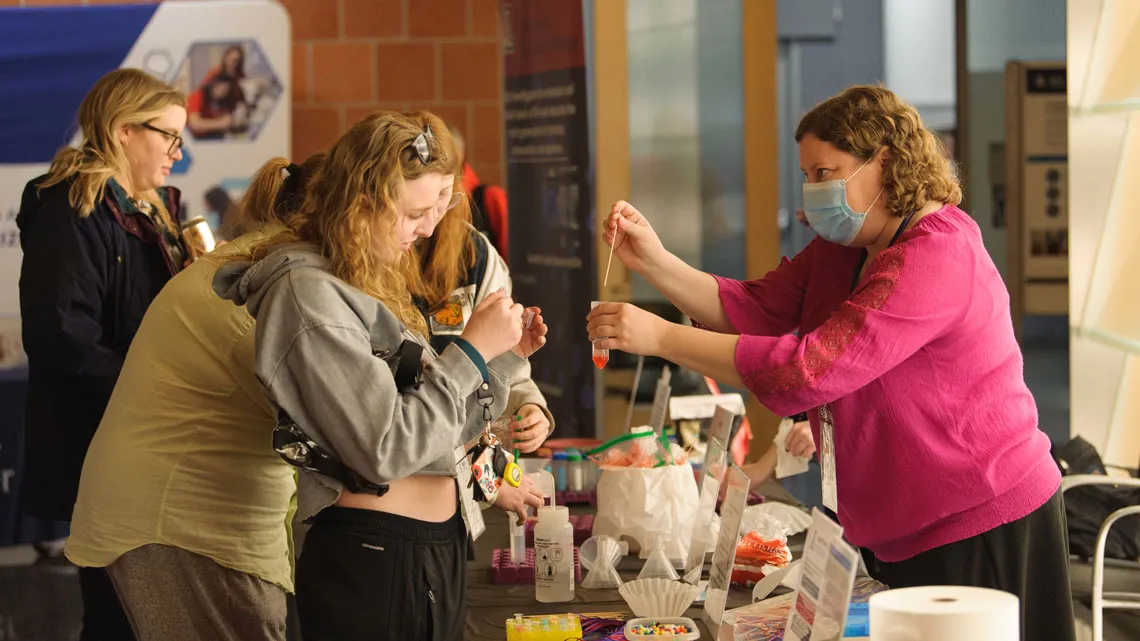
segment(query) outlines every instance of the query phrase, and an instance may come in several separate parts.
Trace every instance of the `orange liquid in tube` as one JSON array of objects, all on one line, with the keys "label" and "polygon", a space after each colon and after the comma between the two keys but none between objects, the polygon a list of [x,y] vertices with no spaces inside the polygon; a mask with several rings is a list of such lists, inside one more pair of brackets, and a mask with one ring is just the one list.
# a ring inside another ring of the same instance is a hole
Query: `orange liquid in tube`
[{"label": "orange liquid in tube", "polygon": [[[609,351],[610,350],[594,346],[592,349],[592,360],[598,370],[605,368],[609,360]],[[603,302],[601,301],[591,301],[591,310],[592,310]]]}]

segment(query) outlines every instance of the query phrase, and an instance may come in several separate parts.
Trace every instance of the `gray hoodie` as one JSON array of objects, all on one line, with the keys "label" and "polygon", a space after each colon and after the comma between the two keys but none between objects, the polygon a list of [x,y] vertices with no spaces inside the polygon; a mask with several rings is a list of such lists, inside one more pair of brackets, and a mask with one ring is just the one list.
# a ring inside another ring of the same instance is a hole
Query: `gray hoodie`
[{"label": "gray hoodie", "polygon": [[[282,246],[258,262],[234,261],[220,267],[214,279],[214,289],[220,296],[243,306],[257,319],[255,372],[269,399],[292,418],[309,437],[367,480],[380,484],[414,475],[455,475],[455,448],[474,439],[485,426],[475,393],[483,379],[479,369],[461,348],[452,344],[437,356],[421,336],[404,329],[398,319],[379,301],[326,272],[327,263],[313,244],[298,243]],[[419,389],[398,391],[388,364],[372,354],[393,353],[405,338],[424,344],[427,362]],[[297,519],[304,520],[336,501],[344,486],[327,476],[300,470]],[[487,363],[494,400],[491,415],[498,416],[506,405],[510,381],[526,361],[510,352]]]}]

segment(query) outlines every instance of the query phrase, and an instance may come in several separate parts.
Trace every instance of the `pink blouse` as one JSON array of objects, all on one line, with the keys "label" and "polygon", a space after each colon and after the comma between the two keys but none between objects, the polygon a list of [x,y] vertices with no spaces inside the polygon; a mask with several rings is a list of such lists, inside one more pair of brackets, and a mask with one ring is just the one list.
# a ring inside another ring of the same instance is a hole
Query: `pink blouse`
[{"label": "pink blouse", "polygon": [[818,444],[818,407],[828,403],[833,415],[839,519],[851,544],[868,548],[885,563],[905,560],[927,550],[974,536],[1025,516],[1044,504],[1058,489],[1061,475],[1050,455],[1048,437],[1038,429],[1035,402],[1023,379],[1023,360],[1012,329],[1008,293],[972,218],[953,205],[924,217],[875,259],[852,293],[852,277],[862,251],[818,239],[758,281],[719,280],[721,302],[740,338],[735,357],[737,369],[758,400],[778,415],[787,416],[808,410]]}]

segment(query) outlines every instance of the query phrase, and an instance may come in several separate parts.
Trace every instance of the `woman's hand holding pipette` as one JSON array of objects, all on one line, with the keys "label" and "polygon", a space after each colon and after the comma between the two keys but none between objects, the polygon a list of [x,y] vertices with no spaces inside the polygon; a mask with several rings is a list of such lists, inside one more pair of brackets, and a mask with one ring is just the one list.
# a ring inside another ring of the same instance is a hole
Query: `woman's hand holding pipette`
[{"label": "woman's hand holding pipette", "polygon": [[668,254],[649,222],[639,211],[626,201],[618,201],[612,206],[610,216],[604,221],[603,232],[606,243],[610,245],[613,252],[623,264],[641,275],[664,261]]},{"label": "woman's hand holding pipette", "polygon": [[667,250],[645,216],[626,201],[616,201],[602,227],[603,238],[614,248],[614,253],[624,265],[644,278],[687,316],[699,322],[705,327],[717,332],[735,333],[734,327],[727,317],[720,300],[720,288],[716,278],[689,265]]}]

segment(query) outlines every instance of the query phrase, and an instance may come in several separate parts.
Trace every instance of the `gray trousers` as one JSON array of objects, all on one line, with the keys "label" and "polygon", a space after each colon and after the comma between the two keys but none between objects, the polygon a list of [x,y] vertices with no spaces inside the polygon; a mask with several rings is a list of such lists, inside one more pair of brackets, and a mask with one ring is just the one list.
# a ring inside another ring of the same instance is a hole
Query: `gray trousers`
[{"label": "gray trousers", "polygon": [[115,561],[107,570],[136,636],[137,641],[198,641],[204,639],[252,641],[285,641],[287,616],[286,593],[282,588],[251,575],[221,566],[207,557],[170,546],[150,544],[128,552]]}]

